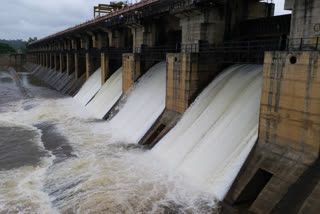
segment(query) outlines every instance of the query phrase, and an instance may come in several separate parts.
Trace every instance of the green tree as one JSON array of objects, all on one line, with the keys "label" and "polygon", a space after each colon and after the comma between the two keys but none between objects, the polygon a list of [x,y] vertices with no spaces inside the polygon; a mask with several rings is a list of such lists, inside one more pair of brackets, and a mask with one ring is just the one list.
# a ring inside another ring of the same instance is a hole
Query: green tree
[{"label": "green tree", "polygon": [[0,43],[0,54],[2,54],[15,53],[16,51],[16,50],[7,44],[3,43]]},{"label": "green tree", "polygon": [[25,41],[25,46],[26,46],[32,42],[39,40],[36,38],[38,37],[31,38],[33,37],[29,37],[28,41],[26,43]]}]

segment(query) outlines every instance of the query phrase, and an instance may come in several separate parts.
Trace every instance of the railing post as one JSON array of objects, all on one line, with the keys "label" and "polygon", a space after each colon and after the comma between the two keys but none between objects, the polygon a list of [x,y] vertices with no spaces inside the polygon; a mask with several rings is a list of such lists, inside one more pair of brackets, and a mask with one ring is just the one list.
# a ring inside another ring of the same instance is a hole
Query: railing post
[{"label": "railing post", "polygon": [[318,50],[319,38],[320,37],[317,37],[316,46],[316,50]]}]

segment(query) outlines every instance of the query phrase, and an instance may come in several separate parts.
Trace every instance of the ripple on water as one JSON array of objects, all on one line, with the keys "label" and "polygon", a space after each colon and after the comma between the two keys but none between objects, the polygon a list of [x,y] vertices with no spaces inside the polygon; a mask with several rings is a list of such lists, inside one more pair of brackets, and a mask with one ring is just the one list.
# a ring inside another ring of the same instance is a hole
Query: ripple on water
[{"label": "ripple on water", "polygon": [[34,125],[34,126],[42,131],[41,139],[45,148],[50,151],[51,151],[53,155],[55,155],[54,163],[60,162],[68,158],[77,156],[73,154],[73,150],[72,148],[69,144],[67,139],[58,132],[54,124],[53,124],[49,122],[44,122]]},{"label": "ripple on water", "polygon": [[0,154],[0,170],[8,170],[24,166],[35,166],[39,164],[42,158],[49,155],[37,142],[38,135],[39,135],[37,131],[26,128],[14,126],[6,126],[0,125],[0,149],[1,147]]}]

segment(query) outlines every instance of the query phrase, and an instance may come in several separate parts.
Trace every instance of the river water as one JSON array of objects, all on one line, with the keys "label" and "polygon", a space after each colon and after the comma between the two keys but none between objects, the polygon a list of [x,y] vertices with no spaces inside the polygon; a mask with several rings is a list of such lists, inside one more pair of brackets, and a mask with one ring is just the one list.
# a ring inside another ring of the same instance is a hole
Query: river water
[{"label": "river water", "polygon": [[72,98],[61,94],[49,88],[21,68],[16,68],[17,74],[12,70],[0,67],[0,213],[112,213],[214,213],[218,212],[215,196],[173,169],[168,168],[167,164],[151,152],[137,145],[113,140],[109,122],[93,118],[86,108],[81,106]]}]

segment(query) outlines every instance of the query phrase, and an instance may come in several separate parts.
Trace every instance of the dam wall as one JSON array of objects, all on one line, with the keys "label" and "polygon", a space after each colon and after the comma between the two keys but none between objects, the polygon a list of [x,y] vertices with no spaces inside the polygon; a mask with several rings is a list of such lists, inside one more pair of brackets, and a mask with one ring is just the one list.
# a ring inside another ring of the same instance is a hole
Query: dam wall
[{"label": "dam wall", "polygon": [[0,54],[0,65],[3,66],[7,66],[11,64],[10,61],[10,55],[8,54]]},{"label": "dam wall", "polygon": [[292,10],[290,38],[286,44],[288,51],[265,52],[261,103],[260,107],[259,140],[230,190],[225,200],[234,207],[244,207],[254,213],[317,213],[320,207],[316,204],[320,178],[318,174],[319,167],[320,137],[320,88],[319,76],[320,72],[319,65],[319,32],[317,28],[319,19],[318,12],[320,6],[318,1],[286,1],[285,8]]},{"label": "dam wall", "polygon": [[0,65],[3,66],[21,66],[25,64],[27,59],[25,54],[0,54]]},{"label": "dam wall", "polygon": [[[103,103],[104,107],[92,112],[100,118],[108,118],[111,114],[119,130],[126,126],[127,139],[131,142],[138,143],[157,150],[159,142],[167,141],[165,151],[176,151],[171,157],[175,159],[180,147],[176,150],[169,147],[176,142],[163,140],[177,131],[173,128],[181,121],[188,110],[198,113],[197,107],[191,107],[197,98],[216,79],[225,68],[235,64],[263,64],[263,76],[259,118],[257,132],[258,141],[253,142],[254,146],[239,173],[229,190],[229,184],[223,190],[227,192],[224,202],[223,212],[228,213],[228,207],[236,213],[238,209],[256,213],[315,213],[319,206],[316,199],[319,193],[319,178],[320,120],[319,56],[320,44],[318,25],[318,13],[319,5],[317,1],[285,1],[285,8],[292,10],[292,15],[273,17],[274,5],[253,0],[247,1],[186,1],[149,0],[138,3],[133,9],[127,8],[55,34],[30,44],[28,55],[28,70],[33,70],[35,75],[60,91],[73,96],[86,87],[92,81],[95,89],[85,103],[91,109]],[[143,117],[137,119],[137,114],[148,108],[148,101],[153,101],[156,113],[148,110],[151,120]],[[145,128],[134,133],[127,123],[122,123],[128,116]],[[213,119],[204,114],[201,122],[205,124]],[[158,62],[163,62],[159,71],[151,70]],[[190,137],[181,138],[181,145],[194,136],[186,135]],[[215,139],[208,137],[205,142],[210,146]],[[218,102],[212,97],[217,109],[224,99]],[[153,78],[158,75],[162,76],[161,83]],[[234,83],[236,85],[243,80],[240,75]],[[197,127],[191,127],[195,134],[199,134]],[[200,158],[196,155],[193,159],[195,165]],[[244,108],[245,104],[241,104],[234,112]],[[216,150],[220,148],[229,155],[230,151],[217,146]],[[238,28],[245,25],[250,32]],[[110,98],[110,102],[102,100],[104,96]],[[165,91],[158,90],[157,86],[165,87]],[[235,128],[226,132],[229,137]],[[152,88],[154,97],[146,88]],[[190,144],[197,146],[195,141],[190,140]],[[165,100],[157,101],[164,94]],[[209,109],[213,116],[216,109]],[[94,72],[100,69],[100,77]],[[202,102],[206,102],[206,97],[201,97]],[[287,23],[291,18],[291,28]],[[180,130],[180,134],[187,130]],[[225,194],[221,194],[222,201]],[[152,82],[147,82],[152,77]]]},{"label": "dam wall", "polygon": [[[284,206],[286,193],[301,179],[307,169],[314,164],[319,157],[320,135],[320,110],[319,77],[320,73],[319,64],[319,52],[266,52],[263,73],[262,98],[261,97],[259,132],[259,140],[229,193],[226,200],[235,205],[245,204],[250,207],[250,211],[257,213],[282,213],[277,210]],[[286,205],[287,209],[294,206],[296,213],[301,209],[300,213],[304,213],[302,207],[308,197],[312,197],[310,190],[302,199],[297,197],[291,200],[297,201],[297,204],[291,203]],[[306,188],[313,183],[305,184],[304,188]]]}]

